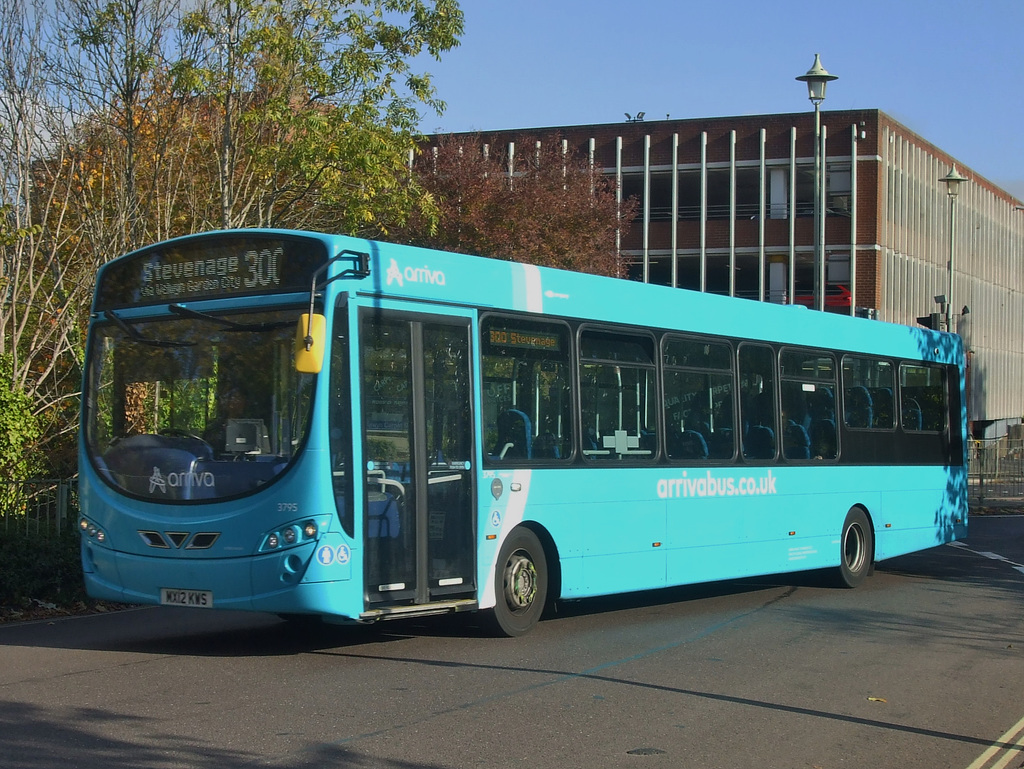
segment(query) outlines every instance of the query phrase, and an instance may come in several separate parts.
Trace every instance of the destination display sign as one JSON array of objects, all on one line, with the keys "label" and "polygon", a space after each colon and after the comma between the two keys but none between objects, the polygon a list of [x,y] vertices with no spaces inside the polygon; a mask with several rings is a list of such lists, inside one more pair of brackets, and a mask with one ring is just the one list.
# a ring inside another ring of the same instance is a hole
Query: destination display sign
[{"label": "destination display sign", "polygon": [[99,273],[94,311],[143,305],[172,303],[208,298],[299,291],[308,291],[314,271],[327,261],[326,247],[317,239],[272,234],[247,233],[201,236],[152,247],[109,263]]},{"label": "destination display sign", "polygon": [[528,349],[560,351],[562,334],[527,329],[489,328],[487,338],[491,345]]}]

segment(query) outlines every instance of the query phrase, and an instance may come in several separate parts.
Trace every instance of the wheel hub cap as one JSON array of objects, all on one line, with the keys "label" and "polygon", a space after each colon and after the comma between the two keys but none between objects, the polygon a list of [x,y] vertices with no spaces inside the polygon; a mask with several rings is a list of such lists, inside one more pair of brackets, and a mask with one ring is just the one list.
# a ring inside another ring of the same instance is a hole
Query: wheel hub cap
[{"label": "wheel hub cap", "polygon": [[508,604],[511,608],[519,610],[527,608],[533,603],[537,589],[537,571],[532,561],[521,554],[517,553],[510,558],[505,571],[505,593]]}]

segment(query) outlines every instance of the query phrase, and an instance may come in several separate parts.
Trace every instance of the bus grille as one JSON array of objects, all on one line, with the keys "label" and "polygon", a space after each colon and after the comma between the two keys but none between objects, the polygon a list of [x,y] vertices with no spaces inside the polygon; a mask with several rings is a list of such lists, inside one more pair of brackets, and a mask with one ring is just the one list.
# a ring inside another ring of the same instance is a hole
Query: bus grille
[{"label": "bus grille", "polygon": [[161,532],[149,530],[139,530],[139,534],[145,543],[150,547],[161,549],[181,549],[183,545],[188,550],[200,550],[209,549],[219,538],[220,532],[200,532],[190,536],[188,532]]}]

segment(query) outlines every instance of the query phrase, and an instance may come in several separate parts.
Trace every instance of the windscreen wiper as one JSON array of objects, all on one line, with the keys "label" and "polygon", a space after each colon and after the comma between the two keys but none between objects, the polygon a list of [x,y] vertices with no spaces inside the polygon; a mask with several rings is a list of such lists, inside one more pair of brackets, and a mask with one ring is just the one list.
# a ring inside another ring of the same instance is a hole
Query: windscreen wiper
[{"label": "windscreen wiper", "polygon": [[294,326],[295,321],[279,321],[263,323],[244,324],[238,323],[229,319],[188,308],[179,304],[169,304],[168,309],[173,313],[185,317],[189,317],[208,321],[225,327],[228,331],[247,332],[264,332]]},{"label": "windscreen wiper", "polygon": [[113,321],[129,338],[139,343],[151,346],[164,348],[187,347],[195,346],[196,342],[188,342],[151,339],[141,334],[136,328],[125,321],[125,320],[112,310],[107,310],[103,313],[107,319]]}]

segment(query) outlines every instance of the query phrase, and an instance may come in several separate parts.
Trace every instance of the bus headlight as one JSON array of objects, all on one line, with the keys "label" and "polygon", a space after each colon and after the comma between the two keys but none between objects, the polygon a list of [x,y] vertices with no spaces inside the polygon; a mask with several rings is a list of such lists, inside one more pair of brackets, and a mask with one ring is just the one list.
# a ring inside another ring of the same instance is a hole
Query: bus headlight
[{"label": "bus headlight", "polygon": [[319,527],[314,520],[308,519],[301,522],[293,522],[284,524],[272,531],[265,533],[259,547],[259,552],[266,552],[300,546],[308,543],[316,539],[319,533]]},{"label": "bus headlight", "polygon": [[100,543],[105,543],[106,539],[106,533],[95,524],[84,517],[79,520],[79,528],[83,535]]}]

